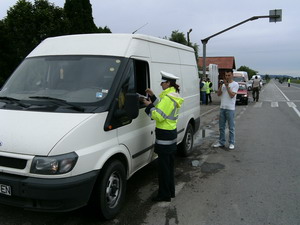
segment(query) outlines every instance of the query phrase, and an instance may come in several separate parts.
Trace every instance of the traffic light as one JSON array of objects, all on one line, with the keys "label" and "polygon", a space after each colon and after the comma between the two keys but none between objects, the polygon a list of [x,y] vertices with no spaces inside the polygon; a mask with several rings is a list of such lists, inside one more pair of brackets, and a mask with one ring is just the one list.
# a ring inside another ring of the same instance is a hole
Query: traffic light
[{"label": "traffic light", "polygon": [[274,23],[278,22],[281,22],[282,20],[282,10],[280,9],[276,9],[274,10],[270,10],[269,13],[269,22],[276,22]]}]

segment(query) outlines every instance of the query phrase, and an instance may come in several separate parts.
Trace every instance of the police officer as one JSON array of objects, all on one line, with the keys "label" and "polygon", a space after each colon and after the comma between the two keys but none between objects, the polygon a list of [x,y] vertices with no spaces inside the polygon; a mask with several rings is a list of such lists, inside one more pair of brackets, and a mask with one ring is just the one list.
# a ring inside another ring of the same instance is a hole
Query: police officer
[{"label": "police officer", "polygon": [[149,115],[150,118],[156,121],[156,127],[155,132],[156,136],[155,145],[155,151],[158,155],[158,168],[159,188],[157,196],[151,200],[158,202],[163,201],[171,202],[171,198],[175,197],[174,167],[174,153],[176,152],[177,144],[177,122],[179,110],[184,100],[179,96],[179,86],[175,83],[179,78],[172,74],[162,71],[161,72],[162,77],[161,84],[163,90],[160,96],[160,100],[156,97],[151,89],[147,89],[146,92],[150,96],[150,100],[144,99],[143,101],[146,106],[145,112]]},{"label": "police officer", "polygon": [[206,105],[208,105],[208,103],[212,103],[211,92],[212,83],[208,77],[207,80],[205,84],[206,86]]},{"label": "police officer", "polygon": [[202,78],[200,82],[200,94],[202,102],[202,104],[206,104],[206,91],[207,85],[206,87],[206,82],[205,78]]}]

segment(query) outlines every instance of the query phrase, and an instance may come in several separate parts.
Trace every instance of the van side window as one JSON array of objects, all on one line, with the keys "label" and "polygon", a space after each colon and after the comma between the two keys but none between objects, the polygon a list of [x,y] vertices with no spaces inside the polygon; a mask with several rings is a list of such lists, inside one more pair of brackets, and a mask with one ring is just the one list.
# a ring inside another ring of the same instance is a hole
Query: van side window
[{"label": "van side window", "polygon": [[[149,70],[148,63],[143,61],[137,60],[132,60],[130,65],[125,76],[120,89],[116,96],[117,102],[111,122],[112,128],[116,128],[130,124],[132,120],[126,113],[124,106],[126,103],[126,93],[137,93],[145,96],[145,91],[149,86],[150,83],[149,78]],[[139,103],[139,108],[143,108],[145,107],[143,103]]]},{"label": "van side window", "polygon": [[[136,85],[137,93],[141,95],[145,95],[145,90],[148,88],[150,88],[149,71],[149,67],[147,61],[135,60],[135,73]],[[140,108],[141,108],[145,107],[141,102],[140,104]]]},{"label": "van side window", "polygon": [[117,105],[114,114],[113,122],[113,126],[114,128],[126,125],[127,124],[131,123],[132,120],[126,114],[126,112],[124,108],[126,100],[126,94],[129,93],[135,93],[136,91],[134,77],[134,65],[135,64],[131,63],[126,76],[123,82],[120,90],[117,95]]},{"label": "van side window", "polygon": [[123,83],[120,91],[118,97],[118,107],[119,109],[123,109],[125,104],[125,98],[127,93],[135,93],[136,87],[135,89],[134,73],[134,69],[133,64],[132,64],[129,69],[128,74],[126,77],[125,81]]}]

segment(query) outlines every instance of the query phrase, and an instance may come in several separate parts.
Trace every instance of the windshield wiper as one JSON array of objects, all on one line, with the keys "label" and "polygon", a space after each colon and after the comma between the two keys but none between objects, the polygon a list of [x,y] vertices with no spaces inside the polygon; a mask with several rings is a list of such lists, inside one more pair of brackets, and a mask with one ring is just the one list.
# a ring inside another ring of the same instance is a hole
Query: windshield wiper
[{"label": "windshield wiper", "polygon": [[57,98],[50,97],[46,96],[31,96],[28,98],[37,99],[41,99],[48,100],[52,102],[59,103],[60,105],[62,104],[66,106],[69,106],[78,111],[84,112],[85,109],[84,108],[74,104],[70,103],[65,100]]},{"label": "windshield wiper", "polygon": [[10,97],[4,96],[0,96],[0,101],[2,100],[6,102],[9,101],[9,103],[17,103],[18,105],[23,107],[26,108],[29,106],[27,105],[26,105],[20,102],[21,100]]}]

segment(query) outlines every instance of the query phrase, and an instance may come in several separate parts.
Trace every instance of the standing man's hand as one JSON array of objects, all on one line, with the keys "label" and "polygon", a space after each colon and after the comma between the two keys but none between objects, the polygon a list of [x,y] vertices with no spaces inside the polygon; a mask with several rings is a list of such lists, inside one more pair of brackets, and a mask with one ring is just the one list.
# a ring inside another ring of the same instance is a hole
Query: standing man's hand
[{"label": "standing man's hand", "polygon": [[229,85],[228,79],[227,81],[225,78],[224,83],[227,88]]},{"label": "standing man's hand", "polygon": [[222,80],[220,80],[218,89],[217,94],[219,97],[222,93],[222,87],[224,83],[224,81]]}]

